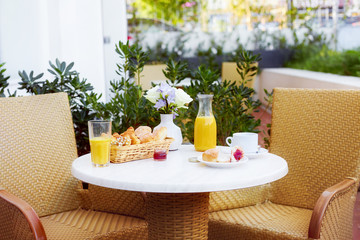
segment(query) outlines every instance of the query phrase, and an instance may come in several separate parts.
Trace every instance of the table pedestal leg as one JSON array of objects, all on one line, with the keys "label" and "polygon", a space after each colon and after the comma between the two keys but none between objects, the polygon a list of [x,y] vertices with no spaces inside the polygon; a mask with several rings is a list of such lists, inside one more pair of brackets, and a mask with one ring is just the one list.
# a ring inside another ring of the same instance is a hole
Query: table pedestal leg
[{"label": "table pedestal leg", "polygon": [[147,193],[147,215],[149,240],[184,239],[204,240],[208,238],[208,217],[209,197],[209,193],[180,193],[176,194],[170,193]]}]

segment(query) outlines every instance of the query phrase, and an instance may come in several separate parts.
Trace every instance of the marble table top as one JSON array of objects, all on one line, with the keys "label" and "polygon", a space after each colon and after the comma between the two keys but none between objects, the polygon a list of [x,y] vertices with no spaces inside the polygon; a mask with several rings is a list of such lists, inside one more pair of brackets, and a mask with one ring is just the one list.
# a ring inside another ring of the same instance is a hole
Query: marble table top
[{"label": "marble table top", "polygon": [[198,162],[196,163],[188,161],[189,157],[194,157],[201,156],[203,152],[196,152],[193,145],[183,145],[176,151],[169,151],[166,161],[155,161],[152,159],[146,159],[117,164],[112,164],[108,167],[98,168],[92,166],[90,154],[84,155],[73,161],[72,168],[72,172],[73,176],[85,182],[96,185],[110,188],[134,191],[165,193],[185,193],[208,192],[228,190],[251,187],[264,184],[275,181],[285,176],[288,171],[288,165],[284,159],[273,154],[268,153],[264,154],[257,158],[250,159],[239,166],[230,168],[214,168]]}]

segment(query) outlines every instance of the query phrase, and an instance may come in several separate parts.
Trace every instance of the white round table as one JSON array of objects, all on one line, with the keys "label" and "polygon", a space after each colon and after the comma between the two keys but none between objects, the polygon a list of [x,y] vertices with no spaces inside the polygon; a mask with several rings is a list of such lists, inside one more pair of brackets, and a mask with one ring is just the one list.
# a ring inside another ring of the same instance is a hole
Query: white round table
[{"label": "white round table", "polygon": [[278,180],[287,174],[288,168],[286,161],[280,157],[269,153],[265,154],[232,168],[213,168],[201,163],[188,162],[188,158],[201,156],[203,152],[195,152],[193,145],[182,145],[178,151],[169,151],[166,161],[155,161],[151,159],[147,159],[118,164],[112,164],[108,167],[98,168],[92,166],[90,154],[82,156],[75,160],[72,165],[72,172],[73,176],[85,182],[103,187],[133,191],[147,192],[147,216],[149,232],[149,239],[166,239],[176,238],[207,239],[208,207],[209,192],[237,189],[257,186]]}]

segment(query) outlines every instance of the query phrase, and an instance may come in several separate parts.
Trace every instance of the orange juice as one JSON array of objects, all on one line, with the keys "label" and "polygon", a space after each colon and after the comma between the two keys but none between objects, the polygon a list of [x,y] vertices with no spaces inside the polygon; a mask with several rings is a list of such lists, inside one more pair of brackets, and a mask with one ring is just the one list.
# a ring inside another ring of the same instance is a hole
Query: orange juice
[{"label": "orange juice", "polygon": [[214,116],[201,116],[196,118],[195,123],[194,136],[194,140],[195,150],[198,151],[204,151],[208,149],[215,148],[216,146],[216,135],[217,137],[216,122]]},{"label": "orange juice", "polygon": [[91,159],[93,164],[100,165],[104,165],[108,163],[109,162],[110,154],[110,143],[111,139],[109,138],[100,137],[96,137],[91,139],[90,139]]}]

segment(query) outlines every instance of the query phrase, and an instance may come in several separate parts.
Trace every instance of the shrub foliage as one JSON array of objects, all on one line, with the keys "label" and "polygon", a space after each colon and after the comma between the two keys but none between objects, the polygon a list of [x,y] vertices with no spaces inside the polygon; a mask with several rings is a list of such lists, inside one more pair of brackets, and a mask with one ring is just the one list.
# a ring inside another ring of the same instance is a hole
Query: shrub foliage
[{"label": "shrub foliage", "polygon": [[[23,90],[32,95],[60,92],[64,92],[68,94],[74,125],[78,150],[78,155],[89,153],[88,129],[87,122],[95,118],[112,120],[113,126],[113,132],[123,132],[130,126],[136,127],[140,125],[147,125],[153,127],[159,123],[159,113],[156,112],[151,103],[144,98],[144,91],[141,86],[141,73],[148,59],[148,54],[136,44],[132,46],[119,42],[115,50],[118,54],[121,61],[117,66],[118,79],[112,80],[110,86],[111,97],[107,103],[100,101],[102,96],[93,92],[93,87],[85,79],[81,79],[78,72],[73,69],[74,63],[68,64],[57,59],[55,63],[49,62],[50,67],[48,71],[52,79],[43,79],[44,73],[37,74],[33,72],[19,71],[20,78],[19,89]],[[183,134],[191,143],[193,140],[194,124],[198,109],[197,93],[214,94],[213,111],[217,122],[218,136],[218,144],[225,145],[225,138],[235,132],[245,131],[250,132],[258,132],[257,128],[260,124],[260,120],[256,120],[251,113],[256,111],[261,104],[259,100],[254,99],[254,89],[247,87],[246,82],[258,72],[258,68],[253,63],[260,60],[259,56],[254,56],[249,52],[243,51],[238,57],[237,65],[242,81],[238,83],[227,81],[220,81],[217,69],[203,65],[194,71],[190,71],[186,62],[176,61],[168,59],[166,68],[163,72],[169,84],[173,86],[180,86],[182,81],[186,78],[190,78],[190,85],[182,88],[195,100],[189,104],[189,108],[180,112],[175,121],[182,127]],[[0,96],[5,97],[5,91],[8,86],[8,79],[5,75],[4,64],[0,64]],[[8,96],[15,96],[16,92],[12,94],[8,91]]]}]

